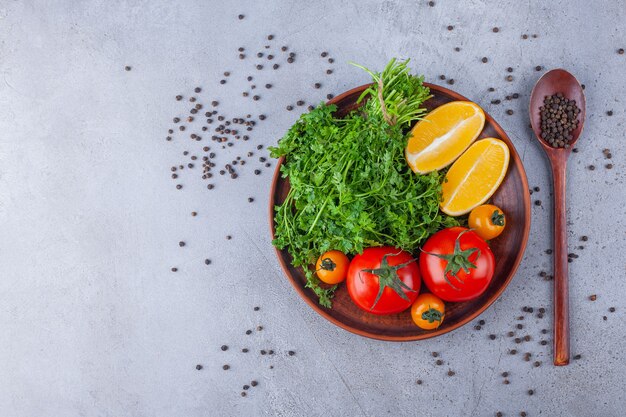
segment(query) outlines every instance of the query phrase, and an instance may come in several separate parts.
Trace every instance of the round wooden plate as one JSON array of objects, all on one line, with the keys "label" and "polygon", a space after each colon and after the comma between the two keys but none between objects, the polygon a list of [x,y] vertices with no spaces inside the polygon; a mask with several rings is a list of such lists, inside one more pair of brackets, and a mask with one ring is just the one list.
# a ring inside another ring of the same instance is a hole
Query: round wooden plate
[{"label": "round wooden plate", "polygon": [[[495,277],[487,289],[478,299],[461,303],[446,303],[446,317],[441,327],[433,331],[425,331],[417,327],[413,322],[408,311],[393,315],[381,316],[374,315],[361,310],[352,302],[344,285],[340,286],[335,294],[332,310],[320,306],[314,292],[305,287],[306,279],[302,269],[291,266],[291,257],[286,250],[275,250],[285,274],[301,297],[316,311],[325,318],[336,325],[355,334],[381,340],[392,341],[410,341],[435,337],[451,331],[471,321],[483,312],[499,297],[513,277],[522,258],[527,242],[530,226],[530,200],[525,170],[512,142],[504,131],[489,114],[485,113],[486,119],[484,128],[479,138],[490,137],[499,138],[506,142],[510,150],[510,161],[508,171],[504,180],[490,201],[502,209],[507,217],[507,226],[504,232],[496,239],[489,243],[496,259]],[[280,168],[283,162],[282,157],[278,162],[273,179],[270,198],[270,224],[272,239],[275,233],[274,216],[274,207],[283,202],[289,190],[289,180],[280,176]],[[468,99],[455,92],[436,85],[425,83],[430,89],[433,97],[424,104],[429,111],[448,102],[458,100],[468,101]],[[342,116],[358,107],[356,100],[368,85],[364,85],[348,91],[332,99],[329,103],[338,105],[337,115]],[[422,291],[426,290],[422,284]]]}]

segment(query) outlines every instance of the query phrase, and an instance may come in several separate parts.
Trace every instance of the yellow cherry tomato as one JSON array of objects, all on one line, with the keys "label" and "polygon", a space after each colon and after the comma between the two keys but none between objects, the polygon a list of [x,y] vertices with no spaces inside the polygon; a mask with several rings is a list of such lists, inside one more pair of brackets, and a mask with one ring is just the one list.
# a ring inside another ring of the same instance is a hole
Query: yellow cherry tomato
[{"label": "yellow cherry tomato", "polygon": [[423,293],[418,296],[411,308],[411,315],[413,320],[417,326],[425,330],[437,329],[443,321],[445,316],[445,303],[438,297],[429,293]]},{"label": "yellow cherry tomato", "polygon": [[501,234],[505,227],[506,223],[506,217],[501,209],[494,205],[485,204],[477,207],[472,210],[469,216],[468,223],[469,227],[474,230],[477,234],[485,240],[490,240],[495,238]]},{"label": "yellow cherry tomato", "polygon": [[337,284],[344,281],[346,277],[349,264],[349,260],[345,254],[336,250],[332,250],[327,252],[326,252],[319,257],[316,263],[316,273],[319,279],[325,283],[330,284]]}]

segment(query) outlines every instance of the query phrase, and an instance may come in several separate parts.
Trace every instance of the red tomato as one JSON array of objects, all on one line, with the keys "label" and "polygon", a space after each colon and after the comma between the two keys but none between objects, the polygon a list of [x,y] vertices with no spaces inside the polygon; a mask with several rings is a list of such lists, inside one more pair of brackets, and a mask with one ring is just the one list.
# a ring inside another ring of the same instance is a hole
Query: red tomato
[{"label": "red tomato", "polygon": [[440,231],[431,236],[423,246],[419,261],[420,269],[424,282],[430,291],[445,301],[456,302],[471,300],[481,295],[487,288],[493,277],[495,266],[495,258],[486,242],[471,230],[461,227],[452,227]]},{"label": "red tomato", "polygon": [[410,307],[418,295],[421,283],[419,269],[410,253],[393,247],[372,247],[364,250],[363,253],[355,256],[349,266],[346,283],[349,295],[355,304],[362,309],[373,314],[381,315],[398,313]]}]

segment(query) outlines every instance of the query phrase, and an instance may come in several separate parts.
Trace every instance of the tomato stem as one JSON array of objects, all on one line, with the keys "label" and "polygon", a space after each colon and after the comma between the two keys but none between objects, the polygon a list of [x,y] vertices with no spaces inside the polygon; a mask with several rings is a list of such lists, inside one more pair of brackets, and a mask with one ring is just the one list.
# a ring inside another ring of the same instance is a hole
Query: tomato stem
[{"label": "tomato stem", "polygon": [[335,264],[331,258],[323,258],[320,264],[320,269],[323,270],[330,271],[334,271],[337,265]]},{"label": "tomato stem", "polygon": [[421,316],[423,320],[427,320],[429,323],[433,323],[434,321],[438,321],[440,324],[442,321],[443,315],[440,311],[433,308],[429,305],[427,310],[423,312]]},{"label": "tomato stem", "polygon": [[379,278],[379,290],[376,298],[370,309],[372,311],[380,299],[385,288],[388,287],[392,288],[400,297],[406,301],[410,301],[404,290],[412,292],[417,292],[405,284],[400,278],[397,271],[416,261],[416,259],[412,259],[409,261],[398,265],[390,266],[387,260],[388,256],[396,256],[401,253],[401,251],[396,254],[385,254],[382,258],[380,267],[375,269],[362,269],[359,273],[359,277],[361,279],[360,273],[363,272],[374,274]]},{"label": "tomato stem", "polygon": [[444,272],[444,279],[454,290],[461,290],[453,284],[448,277],[448,274],[463,284],[465,282],[457,275],[460,270],[462,270],[467,274],[470,268],[477,268],[477,266],[468,259],[475,253],[477,253],[474,263],[480,255],[480,249],[476,248],[472,248],[464,250],[460,250],[460,239],[463,234],[472,230],[473,229],[466,229],[456,237],[454,249],[452,254],[438,254],[425,251],[420,248],[423,253],[437,257],[446,261],[446,266]]},{"label": "tomato stem", "polygon": [[491,223],[497,226],[504,226],[505,224],[505,218],[504,214],[497,209],[492,213],[491,218]]}]

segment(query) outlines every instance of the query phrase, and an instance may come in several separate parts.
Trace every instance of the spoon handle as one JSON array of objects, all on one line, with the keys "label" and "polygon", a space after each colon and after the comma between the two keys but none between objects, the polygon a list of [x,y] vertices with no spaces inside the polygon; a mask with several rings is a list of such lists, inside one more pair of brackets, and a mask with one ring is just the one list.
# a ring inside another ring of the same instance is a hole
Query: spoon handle
[{"label": "spoon handle", "polygon": [[563,366],[569,364],[570,354],[569,317],[568,278],[568,253],[566,207],[566,171],[567,155],[563,152],[558,152],[555,158],[551,160],[552,173],[554,184],[554,365]]}]

